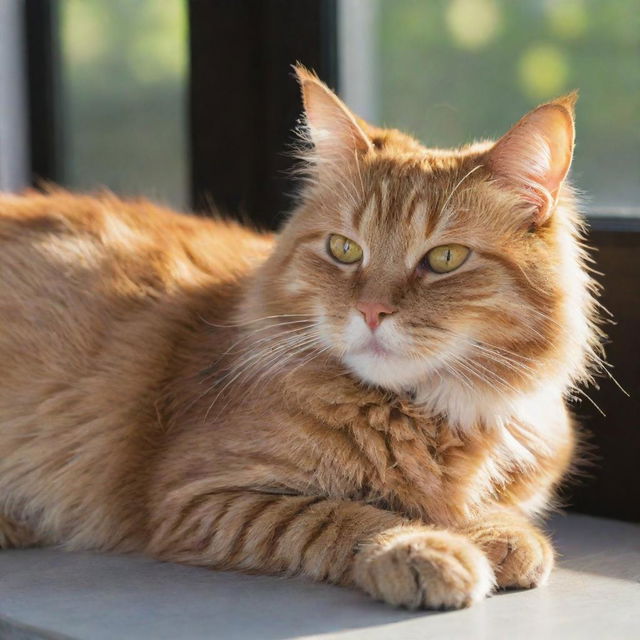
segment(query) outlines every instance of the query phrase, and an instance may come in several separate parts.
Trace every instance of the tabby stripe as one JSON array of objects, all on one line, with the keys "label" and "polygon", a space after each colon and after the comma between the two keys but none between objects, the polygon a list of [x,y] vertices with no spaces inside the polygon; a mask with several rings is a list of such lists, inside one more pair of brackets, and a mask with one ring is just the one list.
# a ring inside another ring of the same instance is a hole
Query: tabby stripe
[{"label": "tabby stripe", "polygon": [[385,181],[385,199],[382,211],[385,221],[389,224],[395,226],[403,220],[403,214],[407,198],[403,196],[401,192],[397,187],[392,189],[387,181]]},{"label": "tabby stripe", "polygon": [[405,216],[406,220],[404,223],[408,227],[412,225],[414,216],[418,208],[418,204],[421,200],[422,194],[419,189],[416,189],[409,200],[406,208],[406,212]]},{"label": "tabby stripe", "polygon": [[383,201],[383,197],[380,180],[375,183],[372,195],[372,209],[375,211],[380,211]]},{"label": "tabby stripe", "polygon": [[545,296],[541,295],[539,290],[528,280],[523,271],[517,264],[504,256],[485,251],[478,251],[479,255],[486,259],[497,263],[510,273],[525,296],[533,303],[538,305],[547,301]]},{"label": "tabby stripe", "polygon": [[332,506],[321,520],[311,532],[300,552],[301,564],[302,566],[304,563],[305,557],[309,549],[326,531],[329,526],[335,523],[335,517],[336,507]]},{"label": "tabby stripe", "polygon": [[294,521],[301,517],[307,512],[309,508],[316,504],[325,500],[325,497],[314,497],[307,500],[304,504],[300,506],[284,520],[281,521],[275,528],[270,538],[270,540],[264,552],[264,556],[268,559],[272,558],[279,543],[286,533],[288,529]]},{"label": "tabby stripe", "polygon": [[210,496],[219,494],[220,493],[215,491],[202,494],[198,494],[194,496],[183,506],[177,519],[173,524],[172,528],[174,532],[178,532],[191,516],[195,510],[197,510]]},{"label": "tabby stripe", "polygon": [[[198,551],[203,551],[210,546],[213,539],[218,532],[218,525],[226,515],[237,496],[236,494],[231,494],[220,508],[209,528],[205,537],[201,540],[197,546]],[[188,539],[189,535],[197,529],[200,523],[200,520],[196,520],[181,538]]]},{"label": "tabby stripe", "polygon": [[324,237],[326,233],[317,231],[315,232],[311,232],[306,234],[302,236],[297,239],[297,243],[298,245],[306,243],[314,242]]},{"label": "tabby stripe", "polygon": [[429,238],[433,233],[438,225],[442,216],[442,212],[440,206],[432,206],[427,213],[426,217],[425,234],[425,238]]},{"label": "tabby stripe", "polygon": [[[343,512],[337,511],[335,515],[341,515],[341,518],[336,518],[333,522],[335,526],[333,541],[326,545],[325,571],[320,578],[322,580],[329,580],[332,567],[341,568],[340,573],[332,578],[332,582],[339,583],[343,580],[343,576],[351,569],[351,561],[337,563],[336,556],[343,547],[339,542],[344,541],[344,536],[343,532],[345,525],[345,520],[349,518],[351,514],[347,515]],[[355,544],[349,552],[349,561],[355,554]]]},{"label": "tabby stripe", "polygon": [[[222,495],[230,493],[228,490],[219,489],[192,496],[187,503],[183,506],[177,519],[172,525],[172,529],[175,531],[179,530],[191,516],[195,510],[202,506],[211,496]],[[236,496],[235,491],[231,496]]]},{"label": "tabby stripe", "polygon": [[352,223],[355,229],[360,230],[361,224],[365,218],[365,214],[376,208],[378,200],[378,194],[379,189],[377,185],[375,185],[373,190],[368,195],[368,197],[363,199],[362,205],[355,210],[352,219]]},{"label": "tabby stripe", "polygon": [[282,496],[276,495],[271,495],[266,499],[262,496],[257,505],[247,513],[243,513],[244,521],[239,531],[237,534],[232,546],[227,555],[224,561],[233,564],[238,554],[243,550],[246,540],[246,536],[249,529],[262,514],[270,507],[276,503],[282,501]]}]

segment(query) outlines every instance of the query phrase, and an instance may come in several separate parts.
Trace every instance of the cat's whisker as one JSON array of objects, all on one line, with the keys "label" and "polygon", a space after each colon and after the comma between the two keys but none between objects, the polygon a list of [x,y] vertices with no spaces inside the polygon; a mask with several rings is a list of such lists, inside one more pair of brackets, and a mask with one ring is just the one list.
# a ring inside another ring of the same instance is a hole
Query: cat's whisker
[{"label": "cat's whisker", "polygon": [[470,339],[467,343],[470,347],[490,356],[502,366],[510,370],[526,375],[535,373],[534,369],[529,366],[492,349],[479,344]]},{"label": "cat's whisker", "polygon": [[518,392],[515,388],[495,372],[485,367],[479,363],[469,360],[465,360],[457,357],[456,362],[470,373],[489,385],[489,380],[478,371],[478,367],[491,377],[494,382],[512,391],[517,394]]},{"label": "cat's whisker", "polygon": [[615,385],[623,394],[630,398],[631,394],[627,391],[613,375],[608,368],[613,365],[603,361],[601,364],[601,370]]},{"label": "cat's whisker", "polygon": [[520,391],[511,384],[501,376],[494,371],[488,368],[476,361],[472,361],[472,366],[478,367],[487,374],[495,381],[516,394]]},{"label": "cat's whisker", "polygon": [[523,361],[536,362],[533,358],[528,357],[518,353],[499,346],[487,343],[477,338],[472,338],[466,335],[453,331],[453,330],[435,325],[425,325],[425,328],[433,329],[442,332],[447,333],[457,339],[466,341],[486,347],[511,357],[516,361],[525,360]]},{"label": "cat's whisker", "polygon": [[[442,329],[453,335],[458,340],[462,341],[470,347],[491,358],[506,369],[530,379],[534,374],[534,369],[522,362],[518,361],[515,357],[511,357],[491,348],[478,343],[478,342],[464,335]],[[517,353],[512,355],[517,357]]]},{"label": "cat's whisker", "polygon": [[318,342],[318,336],[311,336],[307,339],[295,345],[295,349],[290,350],[292,351],[285,350],[282,356],[282,352],[276,353],[274,358],[269,358],[265,363],[260,363],[269,366],[259,374],[257,380],[261,380],[265,377],[274,373],[287,362]]},{"label": "cat's whisker", "polygon": [[443,367],[450,371],[454,372],[454,377],[462,382],[471,391],[473,390],[473,386],[470,379],[456,366],[462,364],[460,358],[456,356],[451,356],[443,365]]},{"label": "cat's whisker", "polygon": [[[563,332],[563,339],[577,347],[582,347],[582,342],[570,334],[565,331],[565,327],[547,314],[535,309],[530,309],[528,312],[540,318],[543,322],[547,322]],[[605,359],[598,353],[598,346],[593,344],[588,355],[601,370],[609,366]],[[602,336],[602,332],[597,332],[597,335]]]},{"label": "cat's whisker", "polygon": [[[276,354],[268,354],[266,362],[258,360],[241,372],[240,381],[252,373],[259,366],[267,365],[266,369],[256,375],[250,383],[246,393],[251,393],[254,389],[266,377],[276,373],[279,369],[283,368],[287,362],[308,350],[319,339],[315,336],[311,336],[308,340],[302,341],[291,350],[291,345],[281,345],[288,348],[282,356],[282,350]],[[228,406],[230,399],[220,409],[221,413]],[[218,394],[214,400],[215,402],[221,394]]]},{"label": "cat's whisker", "polygon": [[[251,366],[253,362],[258,361],[274,351],[276,349],[282,349],[288,347],[288,342],[283,345],[281,343],[279,346],[258,350],[239,363],[234,363],[228,370],[226,374],[214,381],[212,385],[202,394],[205,395],[227,380],[226,384],[220,390],[214,399],[211,405],[211,407],[227,388],[231,384]],[[209,410],[204,418],[208,417]]]},{"label": "cat's whisker", "polygon": [[529,362],[535,362],[535,358],[528,357],[514,351],[488,343],[487,343],[476,338],[477,339],[473,339],[475,343],[485,347],[489,348],[507,356],[513,357],[513,359],[518,360]]},{"label": "cat's whisker", "polygon": [[243,376],[246,376],[258,364],[275,360],[277,361],[282,352],[298,347],[317,340],[316,335],[304,335],[286,339],[274,339],[275,346],[271,345],[263,349],[260,349],[246,359],[236,364],[230,369],[228,373],[214,383],[207,392],[209,392],[217,386],[226,380],[226,382],[214,398],[205,414],[204,421],[208,418],[211,409],[230,385]]},{"label": "cat's whisker", "polygon": [[[479,372],[470,366],[469,362],[460,357],[457,357],[453,360],[457,367],[461,367],[464,371],[478,379],[484,382],[486,382],[485,378],[479,374]],[[474,387],[470,380],[470,387],[473,391]],[[470,378],[465,378],[468,380]]]},{"label": "cat's whisker", "polygon": [[475,341],[471,341],[469,345],[474,348],[486,353],[500,362],[505,365],[511,365],[519,370],[533,372],[535,370],[526,362],[534,362],[533,358],[528,358],[512,352],[506,352],[502,350],[496,349],[484,343],[479,343]]},{"label": "cat's whisker", "polygon": [[311,352],[310,356],[305,360],[299,364],[286,374],[285,379],[289,378],[297,371],[302,367],[307,365],[310,362],[330,350],[330,346],[325,346],[321,348]]},{"label": "cat's whisker", "polygon": [[[279,331],[276,337],[279,338],[294,333],[298,333],[306,331],[315,325],[315,321],[304,321],[304,325],[283,331]],[[251,341],[248,345],[245,345],[244,350],[245,353],[266,342],[273,341],[275,336],[265,336],[255,341]],[[265,330],[276,329],[282,326],[295,323],[279,323],[281,324],[264,327],[262,330],[257,330],[254,334]],[[244,339],[238,341],[231,346],[236,346],[242,342],[254,336],[249,336]],[[231,353],[239,353],[239,351],[235,351],[227,350],[224,355]],[[296,325],[299,321],[295,321]]]},{"label": "cat's whisker", "polygon": [[241,359],[235,361],[230,368],[231,372],[237,371],[239,369],[246,369],[262,359],[270,359],[277,356],[281,352],[295,347],[301,342],[305,341],[309,338],[307,331],[301,335],[282,337],[276,337],[261,347],[252,352],[251,348],[246,349],[241,355],[243,356],[248,355],[248,357]]},{"label": "cat's whisker", "polygon": [[604,417],[606,417],[606,414],[599,406],[583,389],[576,387],[574,390],[579,394],[585,397],[596,410]]},{"label": "cat's whisker", "polygon": [[455,362],[453,366],[449,366],[445,365],[449,373],[452,374],[454,379],[462,383],[463,386],[471,392],[473,392],[475,388],[470,378],[460,368],[460,363]]},{"label": "cat's whisker", "polygon": [[[287,354],[278,359],[266,370],[259,375],[252,384],[252,388],[261,383],[264,378],[271,376],[284,368],[286,364],[305,353],[312,353],[315,351],[314,346],[314,342],[310,342],[310,343],[303,345],[295,351]],[[305,364],[305,360],[295,368],[296,369]],[[291,372],[290,372],[285,375],[283,380],[288,378]]]},{"label": "cat's whisker", "polygon": [[521,359],[532,361],[532,359],[508,350],[500,348],[496,346],[485,343],[477,339],[451,332],[456,338],[471,347],[490,355],[506,366],[511,365],[524,371],[534,372],[532,368],[523,362],[521,362]]},{"label": "cat's whisker", "polygon": [[200,315],[200,319],[206,324],[215,328],[230,328],[243,327],[267,320],[281,318],[292,318],[296,317],[301,318],[310,318],[314,317],[313,314],[278,314],[274,315],[265,316],[241,323],[233,323],[217,324],[209,321]]},{"label": "cat's whisker", "polygon": [[[206,374],[202,379],[204,382],[216,373],[215,366],[221,362],[226,356],[232,353],[239,353],[233,349],[242,343],[252,339],[255,334],[269,330],[276,330],[280,327],[295,324],[301,324],[303,325],[278,334],[282,335],[295,332],[299,332],[307,330],[315,325],[315,321],[309,320],[298,320],[272,324],[260,328],[246,334],[236,341],[202,372]],[[255,342],[250,342],[244,350],[245,353],[264,341],[273,340],[273,336],[268,336]]]}]

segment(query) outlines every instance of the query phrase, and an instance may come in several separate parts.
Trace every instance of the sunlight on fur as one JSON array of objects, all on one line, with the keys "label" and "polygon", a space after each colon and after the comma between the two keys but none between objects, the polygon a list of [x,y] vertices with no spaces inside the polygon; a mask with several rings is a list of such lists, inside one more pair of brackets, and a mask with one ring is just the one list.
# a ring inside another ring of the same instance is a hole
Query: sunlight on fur
[{"label": "sunlight on fur", "polygon": [[57,545],[70,550],[137,551],[164,560],[222,569],[302,576],[358,588],[390,604],[412,608],[460,608],[481,600],[497,588],[538,586],[546,582],[553,565],[553,548],[533,520],[553,507],[556,489],[576,460],[576,430],[567,405],[599,365],[601,356],[594,282],[590,279],[576,199],[566,180],[573,152],[575,93],[536,108],[495,143],[486,141],[451,150],[430,149],[398,131],[378,129],[359,119],[310,71],[296,67],[307,117],[298,148],[303,182],[297,206],[277,236],[259,233],[232,222],[181,215],[142,200],[126,201],[111,195],[74,195],[62,190],[0,197],[0,546]]}]

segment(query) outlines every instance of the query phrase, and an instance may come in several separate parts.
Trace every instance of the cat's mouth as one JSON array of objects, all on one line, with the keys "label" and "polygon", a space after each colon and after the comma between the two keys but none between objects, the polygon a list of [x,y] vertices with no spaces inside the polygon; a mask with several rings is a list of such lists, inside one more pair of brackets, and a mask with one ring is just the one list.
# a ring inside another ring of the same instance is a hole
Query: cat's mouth
[{"label": "cat's mouth", "polygon": [[380,339],[373,335],[356,351],[357,354],[362,355],[374,355],[378,357],[384,357],[392,355],[394,354],[388,347],[384,345]]}]

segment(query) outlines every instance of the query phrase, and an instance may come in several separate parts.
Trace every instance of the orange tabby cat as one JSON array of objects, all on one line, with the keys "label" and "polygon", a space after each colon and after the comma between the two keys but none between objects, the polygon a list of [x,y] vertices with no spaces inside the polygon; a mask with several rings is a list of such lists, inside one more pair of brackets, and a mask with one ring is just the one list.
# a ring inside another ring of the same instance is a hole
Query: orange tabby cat
[{"label": "orange tabby cat", "polygon": [[224,222],[180,215],[142,201],[72,195],[64,191],[0,197],[0,546],[47,544],[65,548],[145,552],[163,560],[253,572],[295,574],[361,588],[373,597],[409,607],[462,607],[486,597],[495,587],[531,587],[544,583],[553,565],[553,547],[531,520],[545,511],[572,458],[575,431],[564,401],[576,384],[588,378],[596,347],[595,305],[580,243],[580,219],[565,179],[572,158],[574,94],[538,107],[499,140],[452,150],[428,149],[397,131],[375,129],[357,118],[313,75],[298,67],[308,124],[307,179],[297,208],[276,238]]}]

